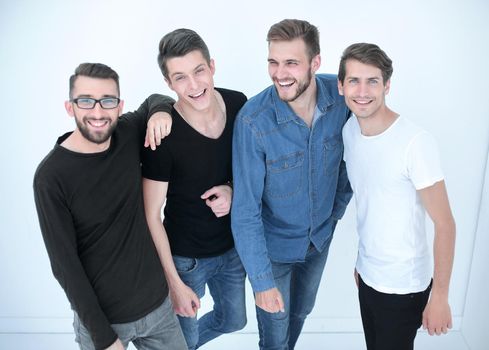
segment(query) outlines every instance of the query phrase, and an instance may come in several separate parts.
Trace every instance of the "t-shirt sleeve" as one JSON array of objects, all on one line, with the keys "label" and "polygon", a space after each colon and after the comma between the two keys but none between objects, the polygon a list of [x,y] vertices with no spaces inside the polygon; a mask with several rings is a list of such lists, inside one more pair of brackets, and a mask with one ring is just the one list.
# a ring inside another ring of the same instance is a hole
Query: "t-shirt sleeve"
[{"label": "t-shirt sleeve", "polygon": [[418,190],[428,187],[444,179],[443,173],[441,167],[437,145],[432,135],[424,131],[414,137],[407,151],[407,169],[408,175],[414,186]]},{"label": "t-shirt sleeve", "polygon": [[141,154],[142,172],[142,176],[148,179],[165,182],[169,182],[171,177],[173,166],[173,159],[169,148],[168,139],[163,140],[160,146],[157,147],[154,151],[149,148],[144,148]]}]

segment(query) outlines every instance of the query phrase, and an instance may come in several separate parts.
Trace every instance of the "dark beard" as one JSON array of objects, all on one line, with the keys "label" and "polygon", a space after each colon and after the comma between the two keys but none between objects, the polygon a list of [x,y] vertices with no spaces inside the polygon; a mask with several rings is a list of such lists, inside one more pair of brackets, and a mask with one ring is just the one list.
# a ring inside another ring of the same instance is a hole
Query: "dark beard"
[{"label": "dark beard", "polygon": [[84,119],[83,117],[83,122],[78,122],[80,121],[76,118],[75,118],[77,126],[80,131],[80,132],[85,139],[96,144],[101,144],[105,142],[110,138],[114,131],[117,125],[117,120],[113,123],[111,123],[107,132],[103,133],[91,133],[86,126],[87,121],[85,120],[89,119],[85,117]]}]

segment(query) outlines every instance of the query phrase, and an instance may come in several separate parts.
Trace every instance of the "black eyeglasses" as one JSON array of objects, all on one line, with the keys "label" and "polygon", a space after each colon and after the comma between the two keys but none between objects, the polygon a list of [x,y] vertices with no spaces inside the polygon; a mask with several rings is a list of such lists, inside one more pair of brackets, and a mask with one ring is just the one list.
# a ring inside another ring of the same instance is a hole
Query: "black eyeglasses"
[{"label": "black eyeglasses", "polygon": [[80,109],[92,109],[95,107],[96,103],[99,103],[102,108],[105,109],[111,109],[115,108],[119,105],[120,101],[120,99],[115,97],[108,97],[100,99],[88,98],[82,97],[84,98],[76,98],[71,100],[71,102],[75,103]]}]

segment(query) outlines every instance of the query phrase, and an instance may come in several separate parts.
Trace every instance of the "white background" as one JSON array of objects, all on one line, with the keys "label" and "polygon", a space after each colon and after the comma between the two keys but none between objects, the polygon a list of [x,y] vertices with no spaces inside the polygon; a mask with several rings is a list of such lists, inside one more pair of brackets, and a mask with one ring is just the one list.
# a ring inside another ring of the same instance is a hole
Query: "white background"
[{"label": "white background", "polygon": [[[336,73],[341,51],[353,42],[374,42],[384,49],[394,62],[394,73],[387,102],[392,109],[429,130],[438,141],[450,199],[457,225],[457,246],[450,298],[456,329],[461,329],[469,315],[473,341],[480,341],[482,326],[479,322],[488,312],[484,279],[487,267],[488,191],[483,189],[488,154],[489,134],[488,84],[489,80],[489,3],[483,0],[343,1],[284,0],[278,1],[156,1],[142,0],[135,2],[109,1],[10,1],[0,0],[0,91],[2,131],[0,154],[1,159],[0,246],[0,333],[19,332],[71,332],[71,311],[63,292],[53,277],[38,225],[32,194],[32,179],[36,166],[51,148],[59,135],[75,127],[62,106],[68,94],[68,78],[80,62],[103,62],[114,68],[121,77],[121,92],[127,110],[134,110],[150,93],[159,92],[174,96],[164,82],[156,62],[158,42],[163,35],[176,28],[185,27],[196,30],[207,43],[216,62],[215,86],[240,90],[250,97],[268,86],[266,33],[271,25],[285,18],[305,19],[318,26],[321,34],[322,66],[319,72]],[[357,244],[353,205],[337,228],[315,309],[305,326],[305,332],[362,330],[352,276]],[[245,331],[256,332],[251,293],[249,293],[249,323]]]}]

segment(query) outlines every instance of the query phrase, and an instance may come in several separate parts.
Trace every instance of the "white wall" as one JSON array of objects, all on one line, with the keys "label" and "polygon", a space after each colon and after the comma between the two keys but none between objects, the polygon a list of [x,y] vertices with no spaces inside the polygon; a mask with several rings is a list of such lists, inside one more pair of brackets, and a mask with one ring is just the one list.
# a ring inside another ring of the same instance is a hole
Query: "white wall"
[{"label": "white wall", "polygon": [[[365,41],[378,43],[394,60],[394,73],[388,103],[396,111],[428,129],[438,139],[450,198],[458,229],[456,256],[450,297],[456,328],[460,329],[466,305],[472,305],[465,297],[479,298],[486,293],[468,282],[471,274],[474,282],[484,268],[471,265],[489,142],[489,111],[487,94],[489,45],[488,32],[489,4],[483,0],[383,1],[336,1],[292,0],[235,2],[229,1],[156,1],[142,0],[137,2],[101,1],[25,0],[21,1],[0,1],[0,95],[2,114],[1,160],[3,165],[0,186],[3,199],[0,204],[0,332],[70,331],[70,309],[63,292],[52,275],[38,226],[32,195],[32,177],[38,163],[52,147],[58,135],[73,128],[73,121],[66,116],[63,105],[68,93],[68,78],[79,63],[92,60],[109,64],[120,74],[122,93],[128,110],[135,109],[148,94],[155,92],[170,94],[156,64],[157,44],[164,34],[178,27],[189,27],[199,32],[207,43],[216,62],[216,85],[241,90],[251,97],[270,84],[266,68],[267,47],[265,37],[269,26],[284,18],[299,18],[308,20],[320,28],[322,49],[322,72],[336,72],[341,51],[351,43]],[[361,329],[357,302],[351,274],[356,254],[356,238],[353,206],[349,208],[344,220],[339,224],[314,312],[306,324],[306,331],[353,331]],[[487,254],[487,245],[476,247],[483,251],[480,256]],[[249,323],[247,330],[256,331],[254,322]],[[482,329],[480,323],[474,323],[475,330]],[[487,233],[479,231],[479,238]]]},{"label": "white wall", "polygon": [[489,339],[489,334],[482,329],[487,322],[487,316],[489,309],[489,300],[487,296],[487,268],[489,265],[489,255],[487,252],[489,245],[489,218],[487,214],[489,213],[489,172],[487,168],[489,164],[489,153],[486,164],[486,172],[477,224],[476,237],[474,244],[474,251],[472,261],[472,265],[467,293],[463,320],[461,328],[467,343],[472,345],[472,349],[483,349],[488,347]]}]

